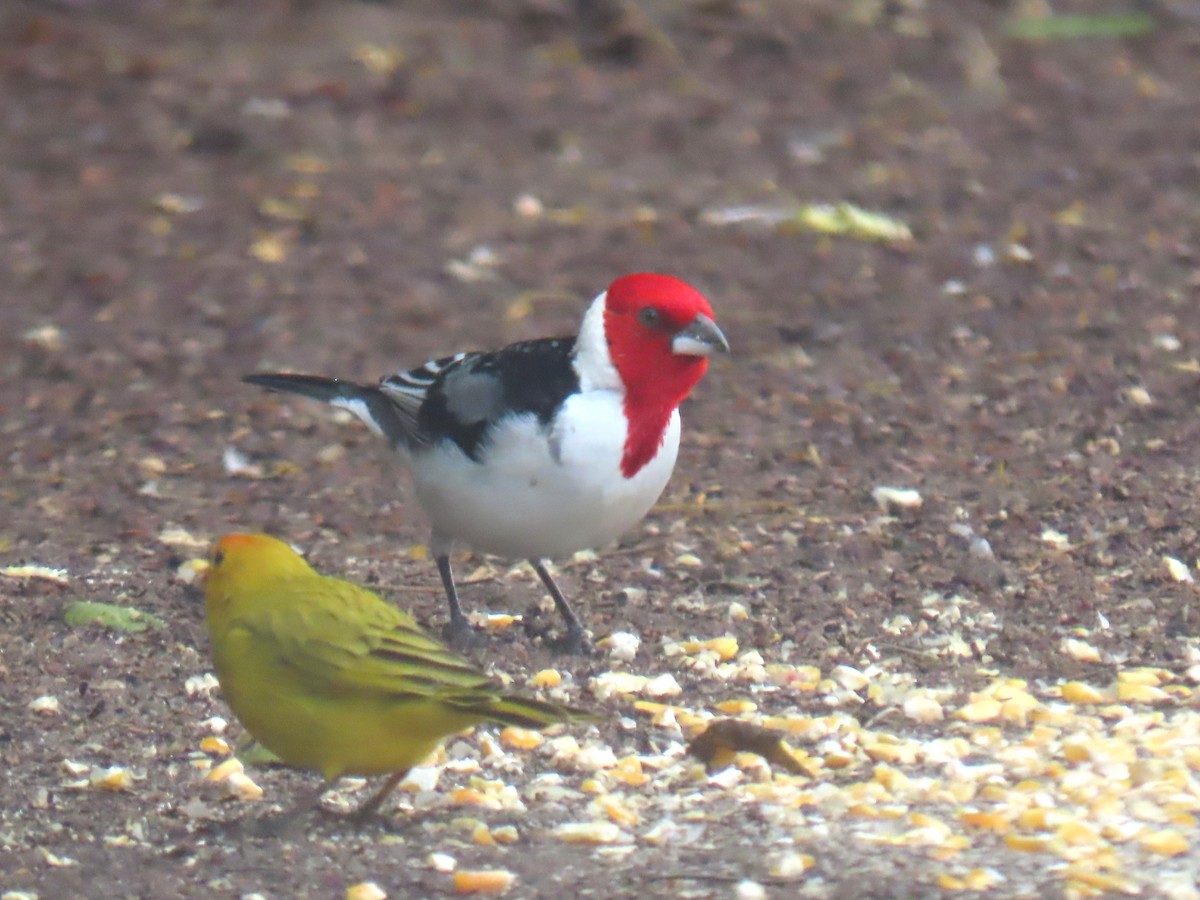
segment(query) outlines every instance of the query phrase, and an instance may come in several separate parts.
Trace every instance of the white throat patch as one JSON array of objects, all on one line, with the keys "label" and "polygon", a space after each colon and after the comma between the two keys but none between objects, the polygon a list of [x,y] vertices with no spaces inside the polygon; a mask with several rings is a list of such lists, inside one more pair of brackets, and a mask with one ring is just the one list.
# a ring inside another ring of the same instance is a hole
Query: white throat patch
[{"label": "white throat patch", "polygon": [[623,390],[621,379],[612,361],[605,332],[605,313],[607,292],[602,292],[593,300],[582,320],[576,343],[573,366],[580,380],[581,392],[600,390]]}]

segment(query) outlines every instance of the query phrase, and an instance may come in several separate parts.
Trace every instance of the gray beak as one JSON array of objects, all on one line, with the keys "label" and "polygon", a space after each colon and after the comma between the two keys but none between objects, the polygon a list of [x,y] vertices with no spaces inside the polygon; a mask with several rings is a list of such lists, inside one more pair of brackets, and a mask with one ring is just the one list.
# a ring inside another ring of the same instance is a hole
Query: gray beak
[{"label": "gray beak", "polygon": [[715,322],[705,314],[697,314],[690,324],[675,334],[670,344],[673,354],[708,357],[717,352],[729,352],[730,348],[727,340]]}]

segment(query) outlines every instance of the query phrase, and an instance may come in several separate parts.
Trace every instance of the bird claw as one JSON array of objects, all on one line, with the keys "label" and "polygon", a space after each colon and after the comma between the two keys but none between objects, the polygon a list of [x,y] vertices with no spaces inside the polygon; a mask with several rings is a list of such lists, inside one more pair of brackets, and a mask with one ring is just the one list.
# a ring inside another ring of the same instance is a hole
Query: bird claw
[{"label": "bird claw", "polygon": [[585,631],[569,631],[563,636],[554,638],[543,635],[542,640],[545,647],[553,653],[564,655],[591,656],[595,654],[596,648]]}]

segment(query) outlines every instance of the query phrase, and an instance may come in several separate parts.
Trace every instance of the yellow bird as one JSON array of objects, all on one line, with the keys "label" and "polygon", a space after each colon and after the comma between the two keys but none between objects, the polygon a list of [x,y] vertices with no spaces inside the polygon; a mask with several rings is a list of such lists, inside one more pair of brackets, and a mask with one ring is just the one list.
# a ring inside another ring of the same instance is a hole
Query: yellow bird
[{"label": "yellow bird", "polygon": [[364,818],[376,809],[413,766],[421,762],[450,735],[484,722],[538,729],[554,723],[596,718],[577,710],[505,693],[482,671],[422,630],[410,615],[384,602],[374,593],[345,581],[320,575],[284,542],[263,534],[230,534],[219,539],[211,551],[206,579],[206,611],[215,668],[226,701],[247,731],[288,765],[318,771],[328,783],[344,775],[389,775],[380,789],[356,814]]}]

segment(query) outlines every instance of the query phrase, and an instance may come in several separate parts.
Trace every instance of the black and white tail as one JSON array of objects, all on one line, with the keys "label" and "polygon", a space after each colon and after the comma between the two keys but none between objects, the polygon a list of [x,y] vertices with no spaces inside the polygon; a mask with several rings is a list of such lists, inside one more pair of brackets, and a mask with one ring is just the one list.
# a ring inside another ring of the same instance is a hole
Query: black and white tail
[{"label": "black and white tail", "polygon": [[402,445],[409,446],[417,439],[418,432],[416,418],[421,401],[414,396],[411,400],[394,396],[392,390],[327,377],[284,373],[262,373],[244,376],[242,381],[274,391],[293,393],[348,410],[364,422],[371,430],[385,438],[394,446]]}]

